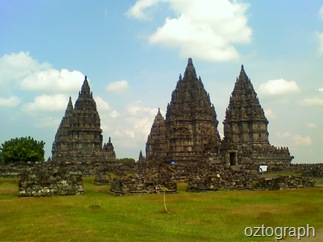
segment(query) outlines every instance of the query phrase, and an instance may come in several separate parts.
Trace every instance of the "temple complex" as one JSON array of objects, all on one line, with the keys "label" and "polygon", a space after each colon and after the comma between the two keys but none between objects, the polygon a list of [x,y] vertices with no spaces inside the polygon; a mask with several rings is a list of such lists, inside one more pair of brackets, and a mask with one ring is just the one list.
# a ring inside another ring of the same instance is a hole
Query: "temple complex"
[{"label": "temple complex", "polygon": [[87,162],[91,162],[114,161],[116,158],[113,146],[109,137],[109,143],[102,145],[103,139],[102,134],[102,130],[100,127],[100,119],[95,102],[88,81],[86,76],[75,104],[74,108],[70,97],[65,114],[58,128],[52,148],[53,161],[58,162],[69,162],[74,161]]},{"label": "temple complex", "polygon": [[[251,82],[242,66],[239,76],[236,80],[225,115],[224,126],[224,136],[222,141],[219,134],[217,115],[214,107],[200,77],[197,76],[193,62],[190,57],[183,76],[179,76],[175,89],[172,93],[170,102],[167,106],[166,117],[164,118],[159,109],[153,123],[146,145],[146,159],[140,151],[139,160],[152,161],[166,163],[174,162],[187,163],[213,163],[233,166],[238,165],[283,164],[289,164],[293,158],[286,147],[275,147],[269,143],[268,122],[266,116]],[[103,145],[102,131],[100,127],[100,117],[86,76],[74,106],[70,97],[66,110],[58,129],[52,149],[53,161],[64,162],[72,161],[87,162],[94,162],[115,161],[116,157],[113,145],[110,137],[108,142]]]},{"label": "temple complex", "polygon": [[268,122],[252,84],[245,71],[243,66],[237,79],[230,100],[223,123],[224,127],[224,137],[222,141],[217,130],[218,125],[217,116],[213,104],[211,104],[209,95],[204,88],[201,78],[197,78],[196,72],[191,58],[189,58],[184,77],[180,76],[175,89],[172,94],[171,101],[167,107],[166,118],[165,121],[159,110],[156,116],[146,143],[146,157],[148,161],[172,162],[206,162],[221,163],[231,165],[253,165],[278,163],[289,164],[293,158],[290,154],[288,148],[284,147],[278,148],[269,144]]}]

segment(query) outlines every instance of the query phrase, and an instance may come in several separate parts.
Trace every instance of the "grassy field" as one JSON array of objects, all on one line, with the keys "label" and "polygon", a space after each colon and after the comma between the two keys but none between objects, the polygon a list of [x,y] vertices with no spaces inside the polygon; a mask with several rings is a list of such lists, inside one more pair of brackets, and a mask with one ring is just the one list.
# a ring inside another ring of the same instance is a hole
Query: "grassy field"
[{"label": "grassy field", "polygon": [[91,178],[84,178],[85,195],[75,196],[35,198],[20,198],[16,197],[17,187],[17,179],[0,179],[0,241],[165,241],[169,242],[174,241],[277,241],[272,237],[263,237],[251,238],[244,235],[244,228],[264,225],[273,227],[280,226],[304,226],[308,224],[317,230],[323,228],[323,186],[309,189],[285,191],[225,191],[202,193],[185,193],[186,184],[179,184],[179,194],[166,194],[166,200],[169,213],[164,212],[163,194],[120,197],[115,197],[107,194],[108,186],[93,186]]}]

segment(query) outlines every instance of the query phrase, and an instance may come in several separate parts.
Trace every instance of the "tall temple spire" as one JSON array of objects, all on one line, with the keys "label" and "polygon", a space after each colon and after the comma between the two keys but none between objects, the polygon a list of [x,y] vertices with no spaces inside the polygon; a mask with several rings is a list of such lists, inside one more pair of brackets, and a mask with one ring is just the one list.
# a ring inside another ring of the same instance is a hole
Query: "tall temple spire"
[{"label": "tall temple spire", "polygon": [[224,132],[225,140],[230,140],[231,142],[246,143],[269,143],[268,138],[268,134],[267,127],[268,121],[258,99],[255,91],[252,84],[245,71],[242,64],[241,69],[239,76],[236,81],[233,92],[232,92],[228,108],[227,108],[224,123]]},{"label": "tall temple spire", "polygon": [[97,110],[96,104],[93,98],[92,92],[91,92],[89,83],[86,75],[85,78],[85,79],[82,85],[81,90],[79,93],[78,99],[76,100],[75,105],[75,109],[82,109]]},{"label": "tall temple spire", "polygon": [[70,97],[65,114],[55,138],[53,146],[53,158],[57,161],[70,161],[74,160],[83,161],[100,161],[115,160],[115,153],[110,139],[104,150],[102,147],[102,140],[103,140],[99,114],[97,110],[95,101],[92,95],[87,77],[86,76],[73,109],[73,105]]},{"label": "tall temple spire", "polygon": [[269,144],[268,122],[263,109],[260,104],[259,100],[251,82],[246,73],[242,64],[239,76],[236,80],[234,88],[231,95],[228,107],[226,110],[225,119],[223,122],[224,126],[224,137],[221,148],[222,152],[231,165],[244,164],[251,164],[276,163],[276,162],[289,164],[293,158],[290,154],[288,149],[280,149]]},{"label": "tall temple spire", "polygon": [[155,117],[150,133],[148,136],[146,146],[146,155],[147,159],[158,161],[164,161],[164,159],[166,155],[166,140],[165,135],[166,129],[165,124],[165,120],[160,111],[160,108],[158,108],[158,112],[156,116]]},{"label": "tall temple spire", "polygon": [[190,58],[189,57],[188,62],[184,75],[184,79],[186,78],[188,80],[194,79],[197,78],[197,77],[194,65],[193,64],[192,58]]},{"label": "tall temple spire", "polygon": [[80,95],[85,96],[89,96],[91,95],[90,88],[87,78],[87,76],[85,76],[85,79],[81,88],[81,90],[79,94]]},{"label": "tall temple spire", "polygon": [[220,142],[220,137],[217,128],[218,124],[216,112],[215,111],[211,104],[209,95],[204,88],[201,78],[198,78],[191,58],[189,58],[188,63],[185,70],[184,77],[178,81],[175,90],[172,92],[171,101],[167,108],[165,124],[166,126],[166,132],[168,160],[185,161],[195,161],[204,160],[201,158],[208,154],[213,154],[217,153],[217,149]]},{"label": "tall temple spire", "polygon": [[73,106],[72,99],[70,96],[69,99],[65,114],[66,116],[67,113],[71,113],[73,110]]}]

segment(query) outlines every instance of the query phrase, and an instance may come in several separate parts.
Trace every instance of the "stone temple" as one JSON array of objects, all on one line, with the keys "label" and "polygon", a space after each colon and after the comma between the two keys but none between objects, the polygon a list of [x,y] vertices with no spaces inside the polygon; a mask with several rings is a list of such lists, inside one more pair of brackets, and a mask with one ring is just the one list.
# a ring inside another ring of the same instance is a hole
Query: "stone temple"
[{"label": "stone temple", "polygon": [[157,160],[164,159],[170,161],[183,161],[198,162],[207,159],[216,159],[221,141],[217,128],[218,124],[217,116],[213,105],[211,104],[209,95],[204,88],[201,78],[197,77],[196,72],[191,59],[189,59],[183,78],[180,76],[175,89],[172,94],[171,101],[167,107],[166,119],[164,119],[159,111],[156,117],[146,145],[146,153],[147,159]]},{"label": "stone temple", "polygon": [[[171,100],[167,107],[165,119],[159,109],[152,126],[146,145],[146,159],[140,151],[140,161],[145,161],[168,163],[172,162],[187,163],[211,163],[235,166],[240,165],[253,166],[263,164],[289,164],[293,158],[287,147],[275,147],[269,143],[268,122],[259,100],[251,82],[242,66],[239,76],[236,80],[223,121],[224,129],[224,136],[222,140],[219,134],[217,115],[208,93],[205,89],[201,79],[197,74],[191,58],[189,58],[183,77],[180,75],[175,88],[171,95]],[[53,161],[62,162],[100,162],[115,161],[116,157],[110,137],[107,143],[103,144],[102,130],[100,126],[100,117],[86,76],[74,106],[70,97],[66,110],[58,129],[52,149]]]},{"label": "stone temple", "polygon": [[147,161],[172,162],[208,162],[221,163],[230,165],[267,164],[273,163],[277,164],[282,163],[290,163],[293,158],[290,154],[288,148],[278,148],[270,145],[268,138],[269,134],[267,128],[268,122],[252,84],[242,66],[240,74],[236,81],[234,89],[231,95],[230,100],[223,123],[224,127],[224,137],[221,141],[218,131],[218,122],[216,113],[213,104],[211,104],[209,95],[204,88],[201,78],[198,78],[191,58],[190,57],[183,78],[180,76],[175,89],[172,94],[171,101],[167,107],[166,120],[161,114],[159,109],[156,116],[146,143],[146,157]]},{"label": "stone temple", "polygon": [[226,110],[225,120],[223,121],[224,129],[224,138],[222,142],[221,150],[226,159],[231,165],[242,164],[267,164],[290,163],[293,158],[290,154],[288,148],[284,147],[278,148],[269,144],[268,121],[262,108],[256,93],[251,82],[242,65],[239,77],[236,80],[235,86],[230,98],[229,104]]},{"label": "stone temple", "polygon": [[52,158],[54,162],[71,162],[75,161],[82,162],[94,162],[115,161],[116,157],[113,146],[111,142],[111,138],[109,138],[109,142],[103,145],[102,129],[100,127],[100,120],[95,101],[88,82],[87,77],[85,78],[74,107],[70,98],[65,112],[65,116],[63,117],[56,134],[52,149]]}]

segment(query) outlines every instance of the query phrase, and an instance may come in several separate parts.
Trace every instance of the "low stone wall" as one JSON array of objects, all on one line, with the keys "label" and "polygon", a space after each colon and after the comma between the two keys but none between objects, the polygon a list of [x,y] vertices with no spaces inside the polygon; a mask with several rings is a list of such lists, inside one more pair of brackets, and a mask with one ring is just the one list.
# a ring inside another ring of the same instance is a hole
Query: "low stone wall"
[{"label": "low stone wall", "polygon": [[164,191],[167,193],[176,193],[177,191],[177,184],[174,182],[157,180],[159,179],[148,180],[137,178],[129,177],[131,178],[114,178],[111,183],[110,194],[117,195],[117,196],[137,194],[152,194],[159,193]]},{"label": "low stone wall", "polygon": [[101,164],[96,167],[95,173],[94,184],[97,185],[107,185],[111,183],[112,179],[113,176],[122,177],[127,176],[131,174],[135,174],[138,170],[138,164],[128,163],[120,163],[114,162],[116,163],[109,163]]},{"label": "low stone wall", "polygon": [[26,165],[14,164],[7,164],[9,165],[0,164],[0,177],[5,178],[17,178],[21,172],[25,169]]},{"label": "low stone wall", "polygon": [[259,179],[256,187],[259,189],[270,190],[285,190],[301,188],[309,187],[313,187],[315,184],[314,180],[305,177],[285,176],[279,176],[281,177],[273,178],[261,178]]},{"label": "low stone wall", "polygon": [[69,195],[79,195],[84,193],[82,178],[82,174],[78,172],[73,172],[65,167],[55,166],[48,164],[43,164],[41,165],[37,165],[29,166],[24,169],[19,176],[18,187],[18,191],[17,195],[21,197],[39,197],[46,196]]},{"label": "low stone wall", "polygon": [[208,175],[204,177],[197,177],[193,179],[189,180],[188,184],[187,191],[192,192],[212,191],[223,190],[248,190],[253,189],[253,182],[258,179],[258,174],[249,172],[242,170],[235,170],[231,168],[227,168],[222,170],[219,170],[215,173],[211,175]]},{"label": "low stone wall", "polygon": [[291,169],[302,173],[303,176],[310,177],[323,177],[323,163],[317,163],[315,164],[295,164],[291,165]]}]

